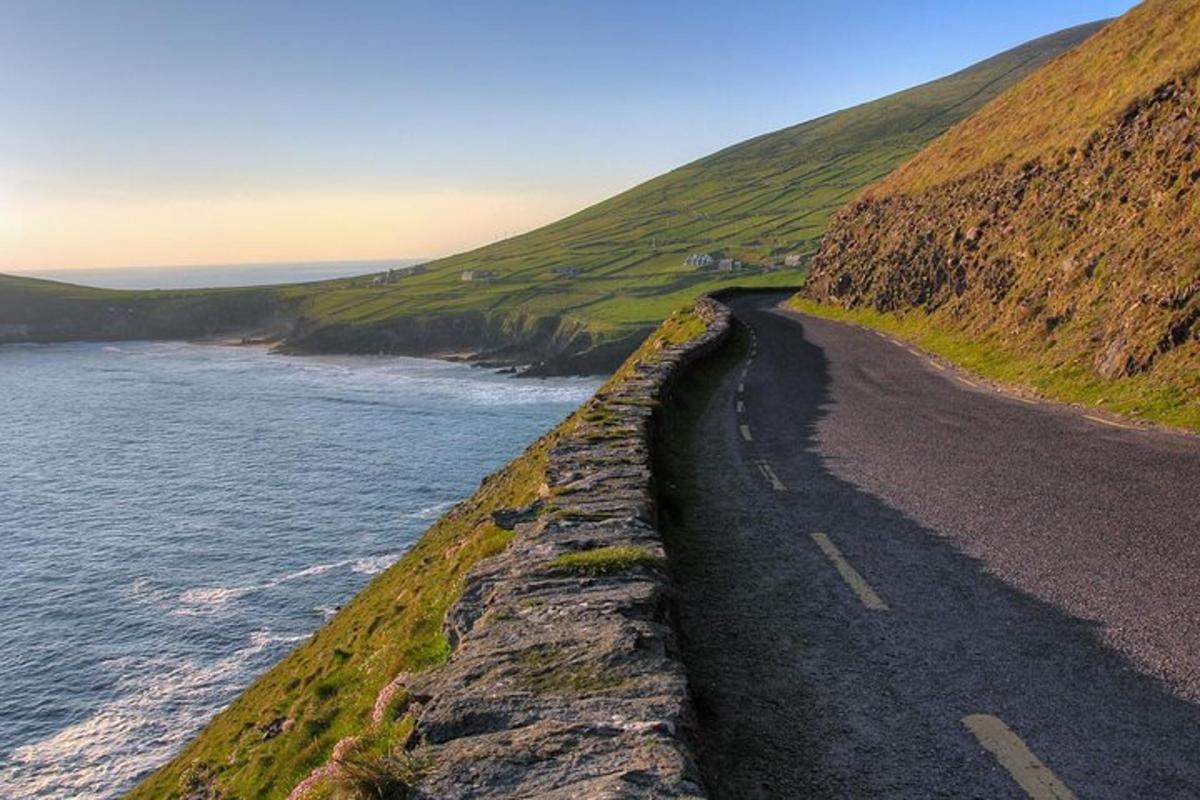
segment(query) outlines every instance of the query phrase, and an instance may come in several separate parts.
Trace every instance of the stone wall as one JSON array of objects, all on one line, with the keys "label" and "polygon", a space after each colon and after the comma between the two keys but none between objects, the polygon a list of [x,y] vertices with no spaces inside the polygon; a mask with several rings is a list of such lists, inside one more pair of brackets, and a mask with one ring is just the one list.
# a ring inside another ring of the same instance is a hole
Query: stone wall
[{"label": "stone wall", "polygon": [[445,629],[454,651],[448,663],[429,672],[397,678],[397,687],[406,690],[416,725],[410,747],[425,764],[419,790],[427,798],[697,798],[705,796],[689,735],[692,716],[685,675],[670,622],[670,586],[656,520],[650,446],[656,411],[686,367],[716,350],[730,332],[730,311],[707,296],[696,304],[707,331],[683,345],[665,345],[609,383],[582,409],[579,424],[552,449],[540,498],[528,507],[494,513],[495,523],[517,533],[506,551],[481,563],[469,575],[463,595],[446,616]]}]

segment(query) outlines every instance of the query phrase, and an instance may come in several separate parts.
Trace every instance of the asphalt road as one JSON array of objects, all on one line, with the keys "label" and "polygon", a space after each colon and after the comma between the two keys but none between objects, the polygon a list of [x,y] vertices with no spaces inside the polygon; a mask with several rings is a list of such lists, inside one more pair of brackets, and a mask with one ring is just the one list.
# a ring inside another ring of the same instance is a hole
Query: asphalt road
[{"label": "asphalt road", "polygon": [[885,337],[855,327],[781,312],[777,296],[758,295],[731,302],[745,329],[729,355],[691,382],[668,433],[661,495],[669,554],[680,595],[678,622],[699,718],[703,765],[714,797],[1200,798],[1200,477],[1200,437],[1117,427],[1061,405],[1028,403],[990,390]]}]

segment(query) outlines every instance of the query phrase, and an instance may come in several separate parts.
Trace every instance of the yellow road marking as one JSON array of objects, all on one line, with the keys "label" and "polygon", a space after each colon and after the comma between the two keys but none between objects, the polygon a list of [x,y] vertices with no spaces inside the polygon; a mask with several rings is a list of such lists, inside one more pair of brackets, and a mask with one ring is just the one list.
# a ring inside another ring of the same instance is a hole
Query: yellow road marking
[{"label": "yellow road marking", "polygon": [[833,564],[836,570],[868,609],[884,611],[890,610],[887,605],[866,581],[846,560],[834,544],[825,533],[812,533],[811,537],[826,556]]},{"label": "yellow road marking", "polygon": [[739,426],[740,432],[744,440],[748,442],[753,440],[748,425],[743,424]]},{"label": "yellow road marking", "polygon": [[786,487],[773,471],[769,464],[765,461],[758,461],[757,465],[760,471],[776,491],[786,491]]},{"label": "yellow road marking", "polygon": [[1084,418],[1104,425],[1125,430],[1138,430],[1136,427],[1116,422],[1096,416],[1084,414]]},{"label": "yellow road marking", "polygon": [[978,740],[1012,776],[1017,783],[1032,800],[1075,800],[1075,795],[1041,762],[1020,737],[999,718],[985,714],[974,714],[963,717],[962,722]]}]

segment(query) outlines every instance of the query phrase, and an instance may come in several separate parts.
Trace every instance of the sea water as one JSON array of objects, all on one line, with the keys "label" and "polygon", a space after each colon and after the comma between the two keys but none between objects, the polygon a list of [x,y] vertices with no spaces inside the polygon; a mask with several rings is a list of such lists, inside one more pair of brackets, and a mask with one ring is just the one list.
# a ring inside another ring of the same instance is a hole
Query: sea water
[{"label": "sea water", "polygon": [[586,398],[598,383],[592,379],[520,380],[459,364],[408,358],[284,357],[259,348],[175,343],[86,344],[0,346],[0,798],[113,798],[175,753],[210,718],[254,678],[318,628],[371,577],[395,561],[437,517]]}]

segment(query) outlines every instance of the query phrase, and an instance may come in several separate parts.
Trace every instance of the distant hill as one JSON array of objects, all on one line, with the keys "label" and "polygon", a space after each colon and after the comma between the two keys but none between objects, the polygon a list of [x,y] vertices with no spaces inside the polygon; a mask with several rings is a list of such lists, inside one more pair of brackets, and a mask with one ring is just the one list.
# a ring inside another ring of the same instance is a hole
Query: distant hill
[{"label": "distant hill", "polygon": [[814,265],[806,296],[850,310],[882,312],[912,333],[943,344],[985,372],[1034,385],[1057,397],[1106,405],[1112,409],[1200,428],[1200,48],[1200,0],[1147,0],[1084,44],[1022,81],[943,136],[836,216]]},{"label": "distant hill", "polygon": [[[529,360],[569,355],[562,368],[601,372],[614,366],[652,326],[697,294],[733,282],[744,285],[796,285],[802,280],[804,267],[765,272],[763,265],[782,265],[787,255],[807,257],[814,253],[833,212],[866,185],[881,178],[931,140],[1015,82],[1099,29],[1095,23],[1037,39],[942,79],[891,96],[744,142],[672,171],[544,228],[463,254],[433,262],[424,273],[373,286],[373,276],[275,289],[280,304],[269,306],[275,328],[282,305],[296,322],[287,345],[296,350],[426,354],[501,345],[488,355],[498,359]],[[88,299],[87,292],[48,283],[38,291],[0,283],[0,324],[24,324],[50,338],[112,338],[136,332],[144,315],[166,303],[169,309],[155,311],[154,331],[161,331],[173,308],[197,309],[206,293],[108,293]],[[683,263],[686,255],[711,252],[744,260],[750,269],[737,273],[703,271]],[[187,336],[201,322],[189,316],[174,327]],[[468,269],[493,274],[475,282],[461,280]],[[246,328],[245,304],[230,316]],[[200,325],[202,334],[220,326]],[[225,301],[242,293],[222,292]]]}]

